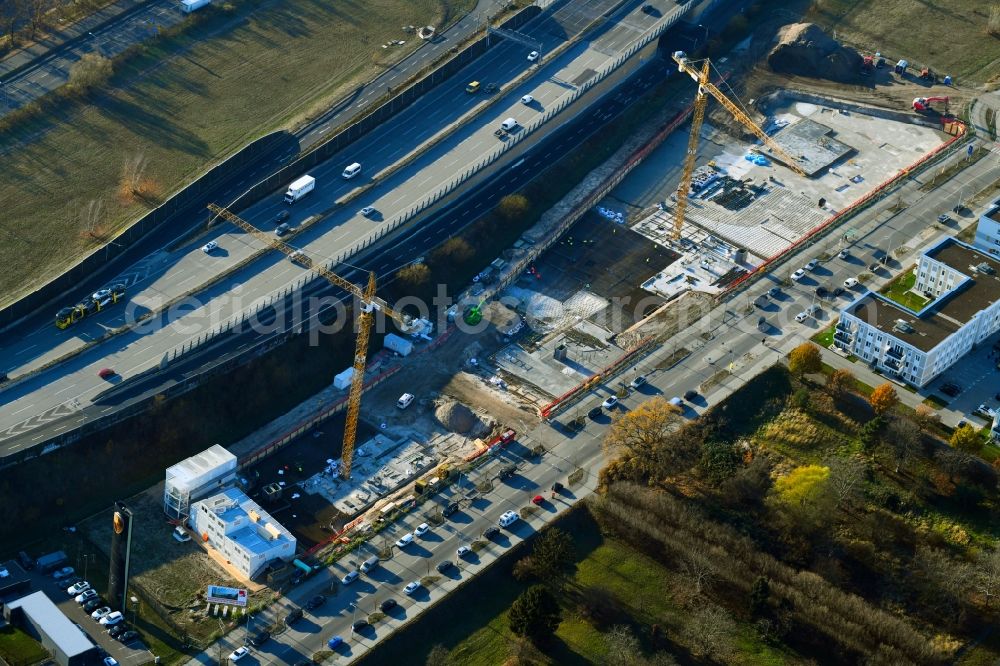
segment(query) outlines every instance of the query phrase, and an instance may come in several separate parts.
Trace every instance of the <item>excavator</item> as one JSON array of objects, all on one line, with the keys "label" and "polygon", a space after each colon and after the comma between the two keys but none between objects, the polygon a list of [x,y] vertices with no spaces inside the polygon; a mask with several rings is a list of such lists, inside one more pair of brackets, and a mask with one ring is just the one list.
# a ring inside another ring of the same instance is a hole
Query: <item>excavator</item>
[{"label": "excavator", "polygon": [[948,109],[949,97],[945,96],[933,96],[931,97],[918,97],[913,99],[912,106],[913,110],[917,112],[921,112],[925,113],[930,112],[937,112],[930,105],[937,102],[942,102],[945,104],[943,115],[948,115]]}]

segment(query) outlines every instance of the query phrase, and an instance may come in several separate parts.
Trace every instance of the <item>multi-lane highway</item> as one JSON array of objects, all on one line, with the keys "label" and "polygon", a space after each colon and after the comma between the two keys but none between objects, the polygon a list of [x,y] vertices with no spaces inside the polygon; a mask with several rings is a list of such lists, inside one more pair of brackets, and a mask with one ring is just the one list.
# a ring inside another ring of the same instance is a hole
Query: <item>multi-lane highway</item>
[{"label": "multi-lane highway", "polygon": [[[312,172],[318,181],[317,191],[293,207],[291,222],[298,225],[334,206],[334,212],[289,241],[319,261],[329,261],[382,228],[469,169],[473,169],[497,149],[499,140],[492,133],[504,117],[513,116],[523,122],[574,94],[575,90],[661,22],[675,17],[682,9],[665,1],[660,16],[651,16],[631,4],[604,24],[594,35],[540,66],[528,61],[524,46],[506,41],[455,78],[455,85],[444,84],[384,127]],[[46,324],[6,346],[0,354],[14,376],[63,356],[146,311],[153,311],[188,293],[197,297],[140,330],[124,333],[0,393],[7,406],[0,415],[0,437],[21,436],[38,425],[49,424],[79,411],[108,384],[96,376],[99,369],[111,366],[125,379],[159,363],[162,357],[270,295],[286,290],[308,277],[307,271],[271,253],[256,259],[261,243],[238,233],[220,231],[204,240],[217,240],[221,249],[209,255],[192,246],[178,252],[161,252],[144,260],[121,277],[130,284],[130,302],[62,332]],[[506,82],[534,67],[535,74],[490,105],[473,122],[465,123],[393,175],[373,182],[372,176],[392,165],[474,106],[487,104],[481,97],[463,92],[467,80]],[[524,28],[550,49],[572,36],[571,27],[589,24],[580,17],[600,13],[601,0],[563,5]],[[270,230],[273,216],[283,208],[278,194],[241,213],[260,228]],[[582,105],[573,105],[517,146],[521,151],[552,129],[582,111]],[[338,174],[351,161],[360,161],[365,170],[360,177],[345,182]],[[223,270],[250,259],[251,263],[216,284],[201,289]],[[373,206],[379,213],[369,220],[357,212],[363,206]],[[401,249],[391,260],[404,264],[414,256]],[[344,205],[335,204],[366,187],[362,195]],[[536,100],[529,106],[519,100],[528,93]]]},{"label": "multi-lane highway", "polygon": [[[315,594],[328,593],[324,604],[247,656],[247,663],[295,663],[326,647],[328,639],[339,635],[345,642],[336,651],[344,661],[352,661],[497,558],[558,514],[593,491],[598,470],[603,462],[600,443],[612,419],[606,415],[588,420],[584,431],[569,438],[557,427],[544,424],[521,436],[518,443],[466,478],[460,488],[448,488],[435,502],[459,501],[463,509],[406,547],[395,547],[377,569],[331,595],[327,592],[334,577],[339,579],[384,545],[381,537],[337,563],[318,578],[307,582],[289,594],[291,604],[302,605]],[[899,193],[910,204],[904,212],[891,212],[887,200],[852,221],[856,235],[849,248],[852,258],[823,261],[810,280],[783,288],[784,293],[764,310],[744,311],[742,298],[720,305],[623,375],[625,379],[643,373],[650,382],[622,400],[616,411],[630,410],[653,395],[680,396],[728,368],[726,376],[696,399],[686,403],[684,417],[693,419],[828,324],[839,306],[848,303],[849,296],[824,304],[820,316],[798,324],[793,317],[815,301],[816,284],[835,284],[861,273],[876,251],[907,245],[914,250],[941,232],[933,224],[944,202],[952,201],[962,187],[982,187],[1000,177],[1000,166],[992,157],[974,165],[940,187],[925,193],[918,189],[928,174],[905,185]],[[460,546],[471,544],[506,511],[523,509],[537,493],[546,498],[540,510],[506,529],[473,557],[462,559],[455,554]],[[822,254],[836,255],[845,245],[836,232],[791,256],[781,269],[751,287],[751,297],[782,281],[785,273]],[[391,543],[437,513],[434,503],[424,505],[389,528],[387,540]],[[592,394],[559,418],[564,422],[584,414],[618,389],[618,380],[596,387]],[[587,471],[585,483],[553,498],[549,491],[554,481],[566,482],[567,474],[578,467]],[[353,631],[353,623],[377,611],[387,598],[399,604],[386,618],[360,631]],[[667,370],[657,369],[663,360],[681,347],[692,351],[684,360]],[[227,652],[243,644],[245,633],[238,630],[221,640]],[[411,596],[403,592],[406,585],[430,575],[437,579]],[[470,500],[462,493],[491,478],[493,489]],[[500,467],[509,462],[518,464],[518,475],[506,480],[496,478]],[[284,612],[279,604],[265,611],[260,621],[270,625]],[[190,663],[209,664],[218,652],[215,645]],[[539,443],[549,452],[533,460],[526,453]],[[445,560],[457,565],[442,575],[436,567]],[[764,333],[758,328],[756,319],[763,314],[769,323]],[[875,288],[892,278],[882,275],[869,284]]]}]

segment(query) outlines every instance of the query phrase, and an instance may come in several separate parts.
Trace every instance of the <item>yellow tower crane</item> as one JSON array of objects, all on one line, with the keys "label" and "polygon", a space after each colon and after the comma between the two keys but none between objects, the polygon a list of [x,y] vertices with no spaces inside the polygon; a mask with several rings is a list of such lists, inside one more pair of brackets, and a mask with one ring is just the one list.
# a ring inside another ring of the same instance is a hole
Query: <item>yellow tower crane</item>
[{"label": "yellow tower crane", "polygon": [[361,287],[323,267],[315,264],[300,251],[261,231],[224,207],[209,203],[209,210],[269,246],[280,251],[336,286],[353,295],[361,303],[353,367],[354,371],[349,393],[342,451],[342,465],[341,474],[344,479],[350,478],[367,360],[367,352],[371,328],[375,312],[380,311],[395,321],[404,332],[409,329],[411,321],[409,317],[391,308],[386,302],[375,295],[376,282],[374,273],[369,273],[367,284]]},{"label": "yellow tower crane", "polygon": [[710,61],[705,58],[700,69],[695,68],[682,50],[672,53],[673,60],[677,63],[679,71],[686,73],[699,85],[693,111],[692,126],[680,183],[678,189],[673,234],[674,241],[679,239],[684,221],[695,164],[700,133],[709,94],[721,104],[740,122],[752,132],[787,166],[801,175],[806,175],[796,161],[761,129],[757,124],[710,81]]}]

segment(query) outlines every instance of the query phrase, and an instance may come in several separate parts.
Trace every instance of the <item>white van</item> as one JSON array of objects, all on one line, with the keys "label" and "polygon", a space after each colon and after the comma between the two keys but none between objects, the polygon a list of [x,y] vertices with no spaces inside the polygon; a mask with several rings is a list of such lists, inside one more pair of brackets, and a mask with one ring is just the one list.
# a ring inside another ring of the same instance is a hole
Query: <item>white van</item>
[{"label": "white van", "polygon": [[397,407],[400,409],[406,409],[414,401],[415,397],[413,394],[405,393],[397,400]]},{"label": "white van", "polygon": [[520,517],[516,512],[512,511],[507,511],[502,514],[498,521],[498,525],[505,528],[518,521]]},{"label": "white van", "polygon": [[350,179],[358,175],[361,171],[361,164],[356,162],[346,167],[342,173],[342,177],[345,179]]},{"label": "white van", "polygon": [[501,124],[501,129],[508,132],[512,131],[518,127],[518,121],[512,117],[504,120]]},{"label": "white van", "polygon": [[361,564],[360,569],[362,572],[366,574],[379,565],[379,558],[376,556],[372,556]]}]

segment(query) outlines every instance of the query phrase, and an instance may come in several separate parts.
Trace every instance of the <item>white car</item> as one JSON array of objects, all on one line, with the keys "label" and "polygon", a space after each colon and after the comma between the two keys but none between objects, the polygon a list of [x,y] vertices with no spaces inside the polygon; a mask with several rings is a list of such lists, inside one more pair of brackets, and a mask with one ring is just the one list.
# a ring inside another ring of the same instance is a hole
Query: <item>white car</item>
[{"label": "white car", "polygon": [[852,277],[845,280],[843,284],[845,288],[851,289],[858,285],[859,281],[855,278]]},{"label": "white car", "polygon": [[529,62],[534,62],[538,60],[540,56],[539,52],[537,51],[532,51],[528,54],[527,58]]},{"label": "white car", "polygon": [[791,274],[791,279],[797,281],[801,280],[805,275],[805,269],[798,269]]},{"label": "white car", "polygon": [[421,587],[421,583],[417,581],[414,581],[405,586],[404,592],[407,596],[411,596]]},{"label": "white car", "polygon": [[191,536],[186,532],[182,526],[176,525],[172,533],[173,538],[177,541],[182,543],[187,542],[191,540]]},{"label": "white car", "polygon": [[505,528],[518,521],[520,517],[516,511],[508,510],[502,514],[498,521],[498,525]]},{"label": "white car", "polygon": [[806,320],[809,316],[810,315],[806,312],[804,311],[799,313],[795,316],[795,320],[800,323]]},{"label": "white car", "polygon": [[402,548],[412,543],[414,539],[414,535],[411,533],[407,533],[400,538],[396,543],[396,546]]},{"label": "white car", "polygon": [[351,584],[355,580],[359,577],[358,571],[351,571],[344,576],[341,580],[341,583],[346,586]]},{"label": "white car", "polygon": [[249,649],[245,646],[241,646],[229,655],[229,660],[234,662],[238,661],[249,654]]},{"label": "white car", "polygon": [[375,212],[375,208],[370,206],[366,206],[360,210],[360,214],[366,218],[370,218]]},{"label": "white car", "polygon": [[124,616],[121,611],[114,611],[102,617],[99,621],[101,625],[109,627],[116,625],[124,621]]},{"label": "white car", "polygon": [[218,242],[213,240],[206,244],[202,247],[202,251],[207,254],[209,254],[218,248]]},{"label": "white car", "polygon": [[92,599],[97,598],[98,594],[96,590],[91,589],[87,589],[80,594],[75,597],[75,601],[79,604],[84,604]]},{"label": "white car", "polygon": [[415,399],[415,395],[408,393],[404,393],[397,401],[397,408],[401,409],[405,409],[410,406]]},{"label": "white car", "polygon": [[471,547],[462,545],[457,550],[457,557],[462,558],[472,553]]},{"label": "white car", "polygon": [[812,271],[818,266],[818,262],[816,259],[812,259],[804,266],[805,270]]},{"label": "white car", "polygon": [[91,617],[96,621],[98,621],[104,617],[112,612],[112,608],[105,606],[98,608],[91,613]]},{"label": "white car", "polygon": [[533,104],[534,100],[534,99],[532,95],[525,95],[520,99],[521,103],[525,105],[529,105]]},{"label": "white car", "polygon": [[838,257],[841,259],[847,259],[850,257],[850,253],[848,249],[843,249],[838,253]]},{"label": "white car", "polygon": [[609,410],[613,408],[617,405],[619,401],[618,397],[613,395],[609,397],[602,403],[602,407]]},{"label": "white car", "polygon": [[67,594],[74,597],[80,594],[86,590],[91,588],[90,582],[85,581],[81,581],[74,584],[67,589]]},{"label": "white car", "polygon": [[426,523],[420,523],[414,531],[415,536],[420,536],[424,535],[428,530],[429,532],[430,526]]},{"label": "white car", "polygon": [[104,657],[103,662],[104,666],[119,666],[119,662],[111,656],[106,656],[108,657]]}]

